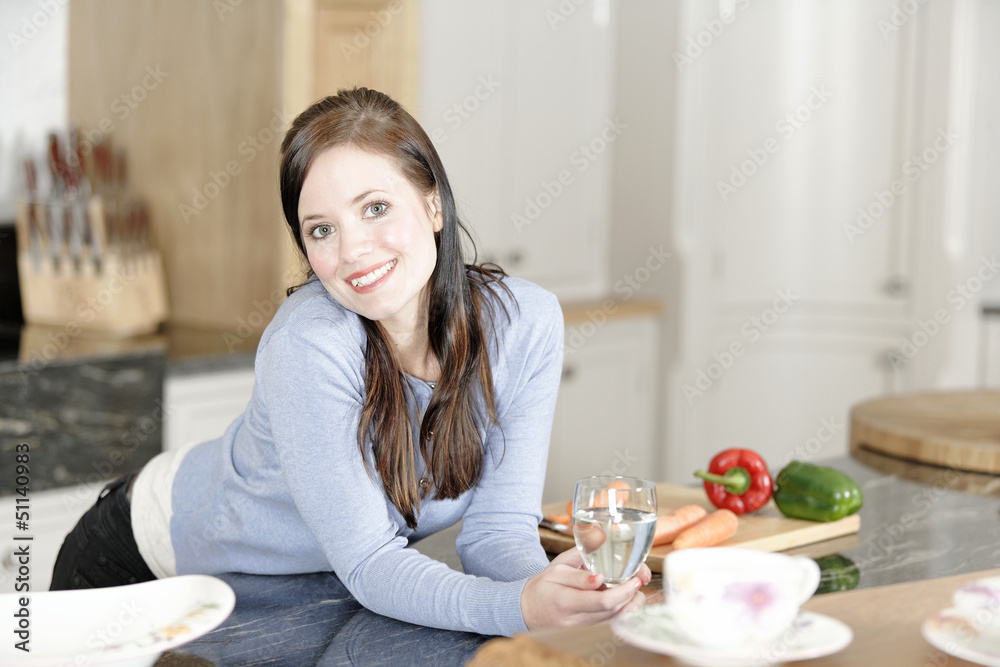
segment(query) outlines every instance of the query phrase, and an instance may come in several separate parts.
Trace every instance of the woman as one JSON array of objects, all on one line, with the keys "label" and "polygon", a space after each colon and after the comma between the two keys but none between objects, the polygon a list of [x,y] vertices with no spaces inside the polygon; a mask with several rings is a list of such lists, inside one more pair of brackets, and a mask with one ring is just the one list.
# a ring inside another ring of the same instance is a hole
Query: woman
[{"label": "woman", "polygon": [[[238,572],[269,574],[333,571],[363,606],[379,613],[426,626],[504,635],[530,629],[596,622],[644,603],[638,588],[650,579],[648,568],[625,585],[605,590],[600,576],[588,576],[575,549],[549,563],[538,542],[537,527],[549,436],[561,369],[563,325],[559,306],[552,294],[493,268],[465,264],[454,200],[438,154],[417,122],[389,97],[369,89],[354,89],[317,102],[294,121],[281,146],[281,196],[286,221],[311,270],[309,281],[290,293],[261,338],[255,363],[256,380],[250,405],[220,439],[160,454],[134,479],[114,482],[66,540],[55,567],[53,588],[112,585],[178,574]],[[465,575],[408,548],[408,544],[464,520],[457,544]],[[94,537],[108,524],[115,526],[113,537]]]}]

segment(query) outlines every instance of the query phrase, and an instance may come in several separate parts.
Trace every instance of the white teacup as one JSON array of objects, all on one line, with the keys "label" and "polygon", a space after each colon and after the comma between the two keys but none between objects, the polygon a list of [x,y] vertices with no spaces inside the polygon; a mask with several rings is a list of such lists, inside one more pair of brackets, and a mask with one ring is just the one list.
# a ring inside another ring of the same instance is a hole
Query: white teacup
[{"label": "white teacup", "polygon": [[677,550],[666,555],[664,566],[667,602],[677,625],[694,643],[713,648],[754,648],[769,644],[791,625],[801,605],[813,595],[820,581],[820,569],[817,563],[809,558],[746,549],[723,547]]},{"label": "white teacup", "polygon": [[986,627],[996,630],[1000,630],[1000,577],[991,577],[979,579],[969,582],[958,589],[952,596],[953,607],[965,616],[974,618],[979,627]]}]

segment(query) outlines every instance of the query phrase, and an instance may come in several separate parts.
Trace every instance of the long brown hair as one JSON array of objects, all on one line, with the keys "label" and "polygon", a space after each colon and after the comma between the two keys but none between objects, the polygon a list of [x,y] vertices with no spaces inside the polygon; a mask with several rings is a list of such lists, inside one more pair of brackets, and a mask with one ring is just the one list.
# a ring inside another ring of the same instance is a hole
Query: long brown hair
[{"label": "long brown hair", "polygon": [[[317,101],[294,120],[281,145],[280,189],[284,216],[299,250],[306,256],[298,213],[299,196],[309,167],[320,151],[347,144],[391,159],[416,189],[427,196],[437,187],[442,208],[443,228],[434,234],[438,258],[430,280],[428,323],[430,346],[441,367],[441,374],[420,425],[418,448],[414,446],[406,401],[407,383],[394,352],[394,346],[379,323],[359,315],[367,336],[365,359],[365,397],[356,439],[365,461],[366,442],[371,437],[375,466],[387,495],[410,527],[416,529],[419,504],[428,491],[420,488],[416,473],[416,449],[423,459],[436,489],[434,498],[453,499],[476,484],[482,474],[485,460],[485,435],[491,424],[499,427],[488,350],[489,342],[496,342],[495,319],[501,312],[509,317],[493,286],[509,291],[500,281],[506,275],[498,266],[475,264],[475,247],[458,216],[450,185],[436,149],[415,119],[385,93],[357,87]],[[473,250],[473,263],[465,264],[461,235],[465,235]]]}]

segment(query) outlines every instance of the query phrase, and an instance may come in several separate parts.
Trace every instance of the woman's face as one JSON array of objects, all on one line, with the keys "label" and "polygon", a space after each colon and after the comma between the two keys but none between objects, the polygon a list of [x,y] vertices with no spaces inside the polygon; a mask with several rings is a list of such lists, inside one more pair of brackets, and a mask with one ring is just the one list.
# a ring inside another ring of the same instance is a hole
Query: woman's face
[{"label": "woman's face", "polygon": [[347,145],[327,149],[314,158],[301,189],[298,211],[304,248],[313,271],[334,299],[346,308],[369,319],[381,322],[393,331],[421,326],[425,315],[420,309],[437,257],[434,235],[443,225],[440,204],[435,192],[428,196],[417,191],[390,159]]}]

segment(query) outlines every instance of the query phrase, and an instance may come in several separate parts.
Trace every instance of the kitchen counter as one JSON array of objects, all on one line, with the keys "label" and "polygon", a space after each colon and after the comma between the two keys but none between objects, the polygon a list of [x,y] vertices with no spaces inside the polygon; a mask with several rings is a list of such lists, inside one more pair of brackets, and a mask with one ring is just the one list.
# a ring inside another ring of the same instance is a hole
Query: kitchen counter
[{"label": "kitchen counter", "polygon": [[63,365],[157,353],[165,355],[169,374],[187,374],[252,367],[256,349],[262,330],[236,327],[231,331],[226,331],[178,325],[165,325],[156,333],[124,338],[86,331],[77,328],[37,325],[26,325],[19,328],[6,327],[0,331],[0,370],[15,370],[31,372],[52,365]]},{"label": "kitchen counter", "polygon": [[[238,322],[229,330],[172,324],[162,326],[158,333],[122,338],[82,331],[77,327],[62,327],[38,325],[0,328],[0,370],[23,370],[57,364],[135,355],[158,351],[166,353],[168,375],[187,375],[252,367],[257,346],[266,322],[262,321],[252,328],[247,322]],[[610,299],[563,304],[564,318],[567,327],[594,321],[627,317],[656,316],[663,312],[662,303],[646,300],[618,303]]]},{"label": "kitchen counter", "polygon": [[[241,575],[222,576],[237,591],[236,611],[219,629],[161,658],[157,666],[178,665],[295,665],[464,664],[489,637],[424,628],[382,617],[361,608],[331,573],[272,577]],[[847,456],[820,463],[844,470],[862,486],[865,499],[860,534],[809,547],[811,556],[839,553],[853,560],[861,570],[858,589],[980,571],[1000,566],[1000,543],[995,536],[1000,504],[1000,481],[992,485],[983,477],[910,463],[871,453],[863,453],[864,462]],[[415,545],[423,552],[458,568],[454,551],[455,526]],[[661,582],[656,576],[646,592],[651,596],[657,594]]]}]

